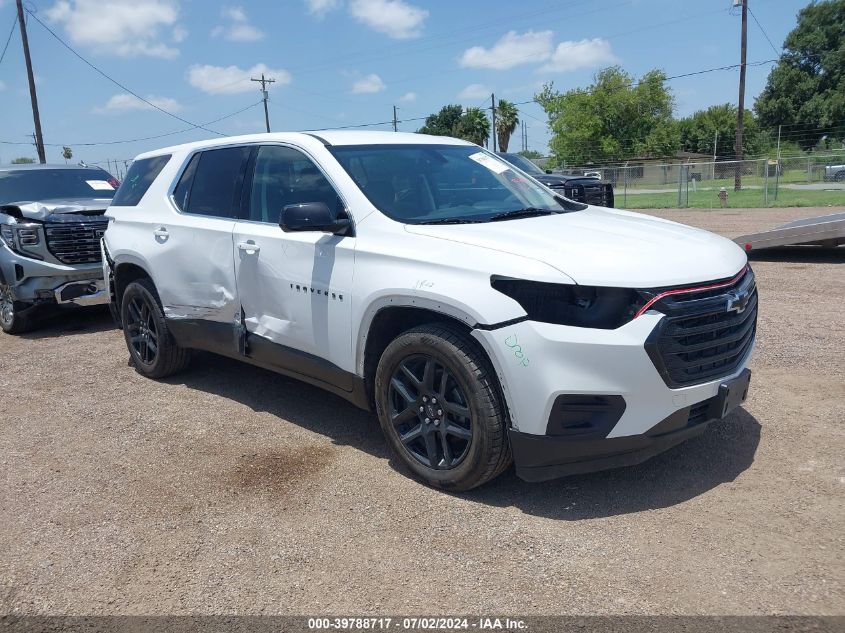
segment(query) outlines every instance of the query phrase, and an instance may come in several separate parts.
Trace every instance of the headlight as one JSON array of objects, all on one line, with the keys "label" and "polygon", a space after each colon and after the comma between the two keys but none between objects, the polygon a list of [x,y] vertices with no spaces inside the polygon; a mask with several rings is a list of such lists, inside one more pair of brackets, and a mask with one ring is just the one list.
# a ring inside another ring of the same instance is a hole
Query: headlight
[{"label": "headlight", "polygon": [[0,236],[5,244],[12,250],[17,253],[33,258],[42,259],[41,255],[29,250],[41,244],[41,232],[40,225],[30,223],[28,224],[6,224],[0,225]]},{"label": "headlight", "polygon": [[493,288],[518,302],[531,320],[548,323],[598,329],[615,329],[632,320],[645,300],[637,291],[629,289],[558,284],[494,277],[490,281]]}]

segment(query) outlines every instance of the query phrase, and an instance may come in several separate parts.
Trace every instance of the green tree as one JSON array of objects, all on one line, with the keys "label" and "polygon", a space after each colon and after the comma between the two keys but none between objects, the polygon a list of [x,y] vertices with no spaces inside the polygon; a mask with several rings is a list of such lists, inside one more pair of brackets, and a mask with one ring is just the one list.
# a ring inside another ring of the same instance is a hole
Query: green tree
[{"label": "green tree", "polygon": [[430,115],[426,118],[425,123],[418,131],[418,133],[442,136],[456,136],[455,129],[463,114],[463,107],[458,104],[451,104],[443,107],[438,113]]},{"label": "green tree", "polygon": [[62,156],[65,160],[66,164],[68,162],[67,161],[71,159],[73,155],[72,149],[71,148],[67,146],[63,146],[62,151]]},{"label": "green tree", "polygon": [[792,137],[798,139],[803,148],[808,149],[816,146],[824,136],[842,139],[845,135],[843,124],[845,120],[845,0],[828,0],[821,2],[813,2],[799,11],[797,27],[786,36],[783,55],[768,77],[767,84],[755,103],[755,109],[762,126],[775,130],[779,124],[787,127]]},{"label": "green tree", "polygon": [[[709,107],[677,122],[681,148],[686,151],[699,153],[710,154],[714,153],[714,141],[716,141],[716,156],[723,158],[733,158],[735,154],[735,141],[737,114],[737,107],[731,104],[722,104]],[[766,148],[766,136],[760,130],[755,116],[749,109],[744,112],[743,156],[759,156]]]},{"label": "green tree", "polygon": [[554,90],[553,84],[547,84],[535,98],[546,111],[552,135],[550,142],[554,165],[566,162],[578,164],[624,160],[633,157],[670,157],[679,149],[679,137],[672,117],[674,98],[665,85],[666,74],[653,69],[636,82],[633,77],[619,67],[611,67],[597,73],[591,86],[585,89],[576,89],[561,93]]},{"label": "green tree", "polygon": [[35,159],[27,157],[19,157],[12,160],[10,164],[33,164],[36,162]]},{"label": "green tree", "polygon": [[507,152],[510,138],[519,123],[518,116],[519,112],[516,106],[512,103],[500,98],[496,111],[496,131],[500,151]]},{"label": "green tree", "polygon": [[475,107],[473,108],[468,108],[455,127],[455,136],[479,145],[485,145],[489,137],[491,123],[485,112],[480,108]]}]

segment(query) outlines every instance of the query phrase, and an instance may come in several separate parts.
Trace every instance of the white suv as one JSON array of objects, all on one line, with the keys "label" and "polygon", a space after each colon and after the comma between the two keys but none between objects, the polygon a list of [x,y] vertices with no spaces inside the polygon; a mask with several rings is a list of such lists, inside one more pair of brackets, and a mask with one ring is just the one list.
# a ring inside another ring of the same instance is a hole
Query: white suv
[{"label": "white suv", "polygon": [[135,369],[146,377],[161,378],[186,367],[194,348],[226,355],[318,385],[366,409],[375,409],[392,449],[414,474],[437,487],[463,491],[489,481],[515,461],[518,476],[531,481],[639,462],[695,434],[745,400],[751,375],[746,368],[754,344],[757,304],[754,276],[741,249],[727,239],[665,220],[571,202],[484,149],[456,139],[400,133],[335,131],[245,136],[188,144],[138,156],[107,213],[111,220],[103,242],[104,271]]}]

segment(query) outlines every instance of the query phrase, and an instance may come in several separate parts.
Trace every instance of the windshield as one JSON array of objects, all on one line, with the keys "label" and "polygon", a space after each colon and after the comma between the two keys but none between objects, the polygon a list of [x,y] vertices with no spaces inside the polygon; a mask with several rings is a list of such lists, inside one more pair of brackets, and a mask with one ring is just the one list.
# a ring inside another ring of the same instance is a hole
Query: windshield
[{"label": "windshield", "polygon": [[556,196],[549,189],[526,177],[500,158],[476,146],[450,145],[388,145],[339,146],[330,148],[335,157],[371,202],[388,217],[407,224],[480,222],[554,213],[586,208]]},{"label": "windshield", "polygon": [[107,171],[96,169],[22,169],[8,171],[0,170],[0,204],[29,201],[40,201],[58,199],[112,198],[115,193],[116,181]]},{"label": "windshield", "polygon": [[511,153],[500,153],[499,155],[507,161],[529,174],[536,175],[545,175],[545,172],[530,160],[523,156]]}]

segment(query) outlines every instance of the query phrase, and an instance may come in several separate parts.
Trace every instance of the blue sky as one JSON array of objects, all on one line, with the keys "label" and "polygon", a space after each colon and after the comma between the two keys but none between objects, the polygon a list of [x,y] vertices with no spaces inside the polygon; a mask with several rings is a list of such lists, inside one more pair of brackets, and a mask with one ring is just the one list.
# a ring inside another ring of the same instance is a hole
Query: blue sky
[{"label": "blue sky", "polygon": [[[519,2],[472,0],[26,0],[35,15],[81,55],[133,91],[191,123],[206,123],[260,102],[259,86],[248,79],[263,72],[278,79],[270,91],[270,118],[273,131],[323,128],[389,121],[395,104],[401,120],[423,117],[448,103],[489,106],[489,93],[514,101],[528,101],[543,82],[552,81],[559,90],[587,85],[598,68],[617,63],[636,76],[659,67],[670,76],[738,63],[740,19],[729,0],[523,0]],[[204,130],[194,130],[153,140],[86,146],[80,144],[129,140],[183,130],[189,126],[142,103],[88,67],[31,18],[28,27],[46,143],[69,144],[76,160],[130,159],[141,151],[212,136]],[[32,120],[19,35],[15,29],[0,74],[0,163],[22,155],[35,156],[34,147],[7,143],[28,141]],[[680,117],[713,104],[736,101],[738,71],[730,70],[669,81]],[[778,51],[805,0],[750,0],[751,9]],[[207,127],[234,135],[263,131],[263,109],[259,105]],[[528,127],[529,147],[544,152],[548,138],[543,111],[536,103],[519,106]],[[749,18],[748,62],[771,60],[776,54],[753,19]],[[748,68],[746,103],[750,105],[764,86],[771,64]],[[4,45],[15,17],[15,0],[0,0],[0,48]],[[47,147],[48,162],[60,161],[61,147]],[[407,120],[399,128],[411,132],[423,122]]]}]

